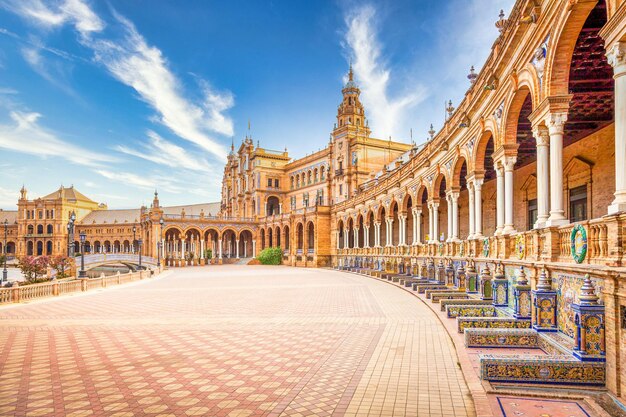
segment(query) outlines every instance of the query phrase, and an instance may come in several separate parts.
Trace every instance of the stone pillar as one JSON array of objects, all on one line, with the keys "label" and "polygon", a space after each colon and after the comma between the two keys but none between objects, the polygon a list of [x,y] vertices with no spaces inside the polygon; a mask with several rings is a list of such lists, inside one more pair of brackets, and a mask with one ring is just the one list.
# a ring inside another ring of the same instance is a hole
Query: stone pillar
[{"label": "stone pillar", "polygon": [[336,249],[340,250],[339,249],[341,248],[340,243],[340,230],[336,231]]},{"label": "stone pillar", "polygon": [[475,232],[475,195],[473,183],[468,181],[467,184],[468,191],[469,209],[469,230],[467,239],[473,239]]},{"label": "stone pillar", "polygon": [[413,238],[413,244],[417,244],[421,243],[421,218],[422,210],[418,208],[413,208],[413,225],[414,229]]},{"label": "stone pillar", "polygon": [[428,238],[428,242],[426,243],[431,243],[433,240],[433,211],[432,202],[428,201],[427,204],[428,209],[429,213],[429,217]]},{"label": "stone pillar", "polygon": [[508,234],[515,233],[513,213],[514,197],[514,188],[513,184],[514,166],[516,162],[516,156],[509,156],[504,158],[504,166],[505,200],[505,222],[502,234]]},{"label": "stone pillar", "polygon": [[496,230],[495,234],[498,235],[502,233],[504,227],[505,219],[505,192],[504,188],[505,188],[504,172],[503,168],[498,161],[495,168],[496,174],[497,197],[496,224]]},{"label": "stone pillar", "polygon": [[432,208],[433,216],[433,236],[431,239],[433,243],[437,243],[438,241],[438,233],[439,235],[438,226],[439,219],[438,215],[438,211],[439,203],[437,202],[433,202],[432,204],[433,210]]},{"label": "stone pillar", "polygon": [[479,279],[480,298],[483,300],[492,300],[493,298],[492,279],[491,272],[488,265],[486,263],[481,271]]},{"label": "stone pillar", "polygon": [[406,246],[406,223],[407,217],[406,215],[402,215],[400,216],[399,217],[399,246]]},{"label": "stone pillar", "polygon": [[532,297],[533,312],[532,319],[532,327],[537,331],[544,331],[555,332],[558,330],[557,325],[557,293],[552,288],[551,281],[547,274],[545,268],[543,268],[538,280],[536,289],[531,291]]},{"label": "stone pillar", "polygon": [[200,242],[200,259],[204,259],[204,239],[201,239]]},{"label": "stone pillar", "polygon": [[550,216],[546,223],[547,226],[560,226],[569,222],[564,214],[563,197],[563,163],[562,159],[563,141],[564,126],[567,119],[567,113],[554,113],[549,115],[547,123],[550,139],[550,195],[551,203]]},{"label": "stone pillar", "polygon": [[349,248],[349,230],[348,228],[344,228],[344,248]]},{"label": "stone pillar", "polygon": [[579,297],[579,303],[573,303],[572,308],[576,325],[575,345],[573,351],[573,356],[584,361],[604,361],[606,356],[605,335],[605,306],[598,303],[598,297],[595,293],[595,290],[590,278],[589,274],[586,274],[583,285],[580,290]]},{"label": "stone pillar", "polygon": [[253,239],[252,242],[252,257],[253,259],[256,258],[256,240]]},{"label": "stone pillar", "polygon": [[502,263],[499,263],[496,268],[492,281],[493,305],[497,307],[508,307],[508,293],[509,295],[508,287],[508,280],[505,275]]},{"label": "stone pillar", "polygon": [[447,192],[446,194],[447,210],[447,237],[446,241],[448,241],[448,242],[452,241],[453,235],[453,231],[452,222],[453,214],[452,203],[451,192]]},{"label": "stone pillar", "polygon": [[608,63],[613,67],[615,84],[614,86],[615,108],[615,174],[615,198],[608,208],[608,214],[614,214],[622,211],[626,211],[626,168],[626,130],[626,42],[617,42],[609,48],[607,53]]},{"label": "stone pillar", "polygon": [[458,205],[459,191],[455,191],[450,194],[450,196],[452,203],[452,240],[455,241],[459,239]]},{"label": "stone pillar", "polygon": [[219,239],[218,246],[219,246],[218,250],[219,248],[219,259],[221,260],[223,256],[222,249],[222,239]]},{"label": "stone pillar", "polygon": [[533,129],[533,135],[536,141],[537,149],[537,202],[538,218],[534,225],[535,229],[544,227],[549,217],[549,205],[550,201],[549,186],[550,182],[549,175],[549,135],[547,129],[542,126],[538,126]]},{"label": "stone pillar", "polygon": [[394,219],[392,218],[388,218],[386,219],[387,223],[386,234],[387,235],[386,242],[386,246],[388,247],[393,246],[393,227]]},{"label": "stone pillar", "polygon": [[239,240],[237,240],[239,239],[235,240],[236,250],[236,258],[238,259],[240,258],[239,253]]},{"label": "stone pillar", "polygon": [[381,223],[379,222],[375,222],[374,225],[375,229],[374,230],[374,247],[380,247],[380,227]]},{"label": "stone pillar", "polygon": [[358,227],[356,227],[353,229],[354,237],[354,248],[359,248],[359,238],[358,234],[359,230]]},{"label": "stone pillar", "polygon": [[474,179],[474,182],[473,182],[475,194],[474,198],[475,208],[474,212],[475,216],[474,227],[474,238],[479,238],[483,237],[482,230],[482,189],[483,179]]},{"label": "stone pillar", "polygon": [[522,265],[515,285],[514,286],[514,312],[513,316],[517,319],[530,319],[532,314],[531,303],[531,288],[527,279],[523,266]]}]

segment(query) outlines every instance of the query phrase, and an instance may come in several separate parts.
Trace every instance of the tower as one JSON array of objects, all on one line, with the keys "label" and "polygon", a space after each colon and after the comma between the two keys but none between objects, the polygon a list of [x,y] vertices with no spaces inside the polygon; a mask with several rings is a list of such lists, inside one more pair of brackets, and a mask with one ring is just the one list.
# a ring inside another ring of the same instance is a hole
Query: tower
[{"label": "tower", "polygon": [[341,133],[354,130],[369,136],[370,132],[362,103],[360,101],[360,90],[354,80],[354,74],[352,69],[352,65],[350,65],[347,82],[342,90],[343,99],[338,108],[336,126],[334,132],[334,137]]}]

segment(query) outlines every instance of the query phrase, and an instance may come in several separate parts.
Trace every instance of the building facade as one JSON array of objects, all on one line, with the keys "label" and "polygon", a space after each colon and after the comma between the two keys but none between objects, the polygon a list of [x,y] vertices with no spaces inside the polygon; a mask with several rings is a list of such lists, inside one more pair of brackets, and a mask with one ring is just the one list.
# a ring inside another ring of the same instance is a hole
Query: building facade
[{"label": "building facade", "polygon": [[[8,220],[8,256],[66,253],[73,240],[76,251],[81,250],[76,238],[81,231],[87,234],[86,252],[137,252],[140,238],[144,256],[162,256],[170,266],[198,265],[238,258],[251,258],[267,247],[282,247],[284,263],[299,266],[330,266],[433,277],[446,268],[455,284],[496,300],[493,304],[519,321],[544,317],[558,333],[571,340],[578,355],[593,341],[594,358],[602,360],[602,380],[610,391],[621,397],[626,391],[626,51],[626,0],[518,0],[509,16],[496,21],[500,33],[480,74],[470,74],[466,96],[454,109],[450,105],[446,124],[423,145],[417,146],[373,138],[351,69],[327,147],[294,161],[287,152],[264,149],[248,135],[238,148],[232,147],[224,170],[221,203],[170,207],[161,206],[156,192],[151,206],[132,210],[109,210],[69,187],[31,201],[23,189],[17,211],[0,211],[0,221]],[[552,307],[544,312],[538,304],[522,312],[520,300],[548,300]],[[601,309],[603,314],[588,316],[601,323],[592,329],[582,326],[587,313]],[[73,212],[76,218],[74,240],[69,238],[67,223]]]}]

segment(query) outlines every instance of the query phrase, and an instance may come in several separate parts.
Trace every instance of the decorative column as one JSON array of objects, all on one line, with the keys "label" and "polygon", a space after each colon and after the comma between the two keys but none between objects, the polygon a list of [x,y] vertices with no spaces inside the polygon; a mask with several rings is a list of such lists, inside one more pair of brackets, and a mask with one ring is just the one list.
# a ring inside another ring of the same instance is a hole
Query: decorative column
[{"label": "decorative column", "polygon": [[574,320],[577,326],[573,354],[576,358],[585,361],[605,361],[606,350],[605,343],[605,306],[598,303],[598,297],[595,293],[589,274],[586,274],[583,285],[580,290],[579,297],[579,303],[573,303],[572,308],[574,315]]},{"label": "decorative column", "polygon": [[204,259],[204,239],[201,239],[200,242],[200,259]]},{"label": "decorative column", "polygon": [[614,89],[615,108],[614,112],[615,118],[615,176],[615,198],[608,208],[608,214],[614,214],[622,211],[626,211],[626,168],[626,130],[626,42],[617,42],[609,48],[607,53],[608,63],[613,67],[615,84]]},{"label": "decorative column", "polygon": [[381,223],[379,222],[375,222],[374,225],[375,229],[374,230],[375,235],[374,236],[374,245],[376,248],[380,247],[380,229]]},{"label": "decorative column", "polygon": [[393,222],[394,222],[393,218],[387,218],[386,220],[387,224],[386,231],[386,246],[388,247],[393,246],[393,238],[392,240],[393,234]]},{"label": "decorative column", "polygon": [[467,183],[469,203],[469,228],[468,239],[473,239],[475,232],[475,206],[474,197],[475,195],[473,181],[468,181]]},{"label": "decorative column", "polygon": [[478,287],[477,283],[478,279],[478,275],[476,271],[474,262],[470,259],[467,263],[467,274],[466,272],[467,280],[467,286],[466,293],[478,293]]},{"label": "decorative column", "polygon": [[459,291],[466,291],[466,274],[465,269],[463,265],[463,262],[461,260],[457,269],[456,274],[456,286]]},{"label": "decorative column", "polygon": [[414,208],[412,209],[413,213],[413,226],[414,230],[413,235],[413,245],[421,243],[421,218],[422,210],[418,208]]},{"label": "decorative column", "polygon": [[363,225],[363,230],[364,228],[363,241],[364,239],[363,246],[365,248],[369,248],[369,234],[370,230],[368,229],[371,227]]},{"label": "decorative column", "polygon": [[536,141],[537,151],[537,203],[538,217],[533,227],[537,229],[544,227],[549,217],[549,205],[550,201],[549,186],[549,138],[548,130],[542,126],[538,126],[533,129],[533,135]]},{"label": "decorative column", "polygon": [[445,270],[446,282],[446,286],[450,287],[454,287],[455,285],[455,273],[453,265],[451,258],[446,265]]},{"label": "decorative column", "polygon": [[520,266],[520,271],[515,285],[514,286],[514,318],[519,319],[531,319],[531,288],[527,279],[523,266]]},{"label": "decorative column", "polygon": [[436,274],[436,279],[439,284],[445,284],[446,280],[446,269],[443,263],[443,259],[439,257]]},{"label": "decorative column", "polygon": [[426,262],[426,258],[423,258],[419,273],[420,276],[418,277],[422,280],[427,280],[429,279],[428,270],[428,266]]},{"label": "decorative column", "polygon": [[407,217],[406,215],[402,215],[400,216],[399,217],[399,246],[406,246],[406,223]]},{"label": "decorative column", "polygon": [[236,251],[236,258],[238,259],[240,258],[239,251],[239,239],[237,239],[236,241],[235,239]]},{"label": "decorative column", "polygon": [[452,221],[453,215],[451,192],[452,191],[448,191],[446,194],[447,210],[447,236],[448,234],[446,241],[448,242],[452,241],[453,233]]},{"label": "decorative column", "polygon": [[222,249],[222,239],[219,239],[218,246],[219,246],[218,250],[219,248],[219,258],[221,261],[223,256]]},{"label": "decorative column", "polygon": [[358,227],[354,227],[353,231],[354,237],[354,248],[359,248],[359,231]]},{"label": "decorative column", "polygon": [[336,231],[336,248],[338,251],[341,247],[340,246],[340,230]]},{"label": "decorative column", "polygon": [[349,230],[346,226],[346,228],[344,228],[344,248],[349,248]]},{"label": "decorative column", "polygon": [[433,222],[433,235],[431,238],[431,242],[433,243],[437,243],[438,241],[438,233],[439,235],[438,226],[439,219],[438,215],[438,211],[439,203],[434,201],[432,202]]},{"label": "decorative column", "polygon": [[514,166],[516,162],[516,156],[508,156],[504,158],[504,161],[505,205],[505,222],[502,234],[508,234],[515,233],[513,214],[513,200],[514,196],[513,175]]},{"label": "decorative column", "polygon": [[557,325],[557,293],[552,289],[551,280],[547,274],[545,268],[543,268],[538,280],[536,289],[531,291],[532,296],[533,308],[532,326],[536,331],[555,332],[558,330]]},{"label": "decorative column", "polygon": [[493,296],[492,285],[491,279],[492,280],[491,272],[488,265],[486,263],[482,271],[481,269],[479,286],[480,290],[480,298],[483,300],[492,300]]},{"label": "decorative column", "polygon": [[253,259],[256,258],[256,240],[253,239],[252,242],[252,257]]},{"label": "decorative column", "polygon": [[551,206],[549,219],[548,219],[545,226],[560,226],[569,222],[564,214],[563,197],[563,165],[562,156],[563,142],[564,126],[567,119],[567,113],[553,113],[548,116],[547,122],[550,139],[550,196]]},{"label": "decorative column", "polygon": [[493,305],[497,307],[508,307],[508,280],[506,277],[502,263],[500,262],[496,267],[496,269],[492,281]]},{"label": "decorative column", "polygon": [[474,238],[479,238],[483,237],[482,230],[482,189],[483,179],[474,178],[474,188],[475,194],[474,198],[475,208],[474,212],[475,216],[474,229]]},{"label": "decorative column", "polygon": [[433,214],[434,209],[433,211],[432,201],[428,201],[427,203],[429,214],[429,222],[428,235],[428,239],[427,243],[432,243],[433,241],[433,219],[434,215]]},{"label": "decorative column", "polygon": [[452,191],[450,196],[452,203],[452,240],[455,241],[459,240],[459,233],[458,210],[458,205],[459,191]]},{"label": "decorative column", "polygon": [[496,176],[497,195],[496,226],[496,230],[495,234],[498,235],[502,233],[504,227],[505,219],[505,188],[504,171],[502,165],[498,161],[495,166]]}]

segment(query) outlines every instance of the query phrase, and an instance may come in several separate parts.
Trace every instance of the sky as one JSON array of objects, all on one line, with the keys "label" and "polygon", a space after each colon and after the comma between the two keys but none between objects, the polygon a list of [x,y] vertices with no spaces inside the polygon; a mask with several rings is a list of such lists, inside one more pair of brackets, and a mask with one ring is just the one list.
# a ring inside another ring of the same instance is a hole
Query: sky
[{"label": "sky", "polygon": [[444,102],[459,103],[470,86],[467,75],[472,64],[480,71],[498,34],[494,24],[501,8],[510,13],[514,0],[381,0],[377,1],[323,0],[214,1],[204,0],[169,1],[161,0],[0,0],[0,209],[15,209],[21,186],[25,185],[31,198],[46,195],[61,186],[72,185],[91,198],[112,208],[134,208],[151,202],[153,190],[158,190],[162,206],[219,201],[224,162],[234,140],[236,148],[248,134],[264,148],[278,150],[286,148],[294,159],[327,146],[349,65],[351,61],[373,137],[407,142],[424,143],[431,123],[437,131],[444,123]]}]

